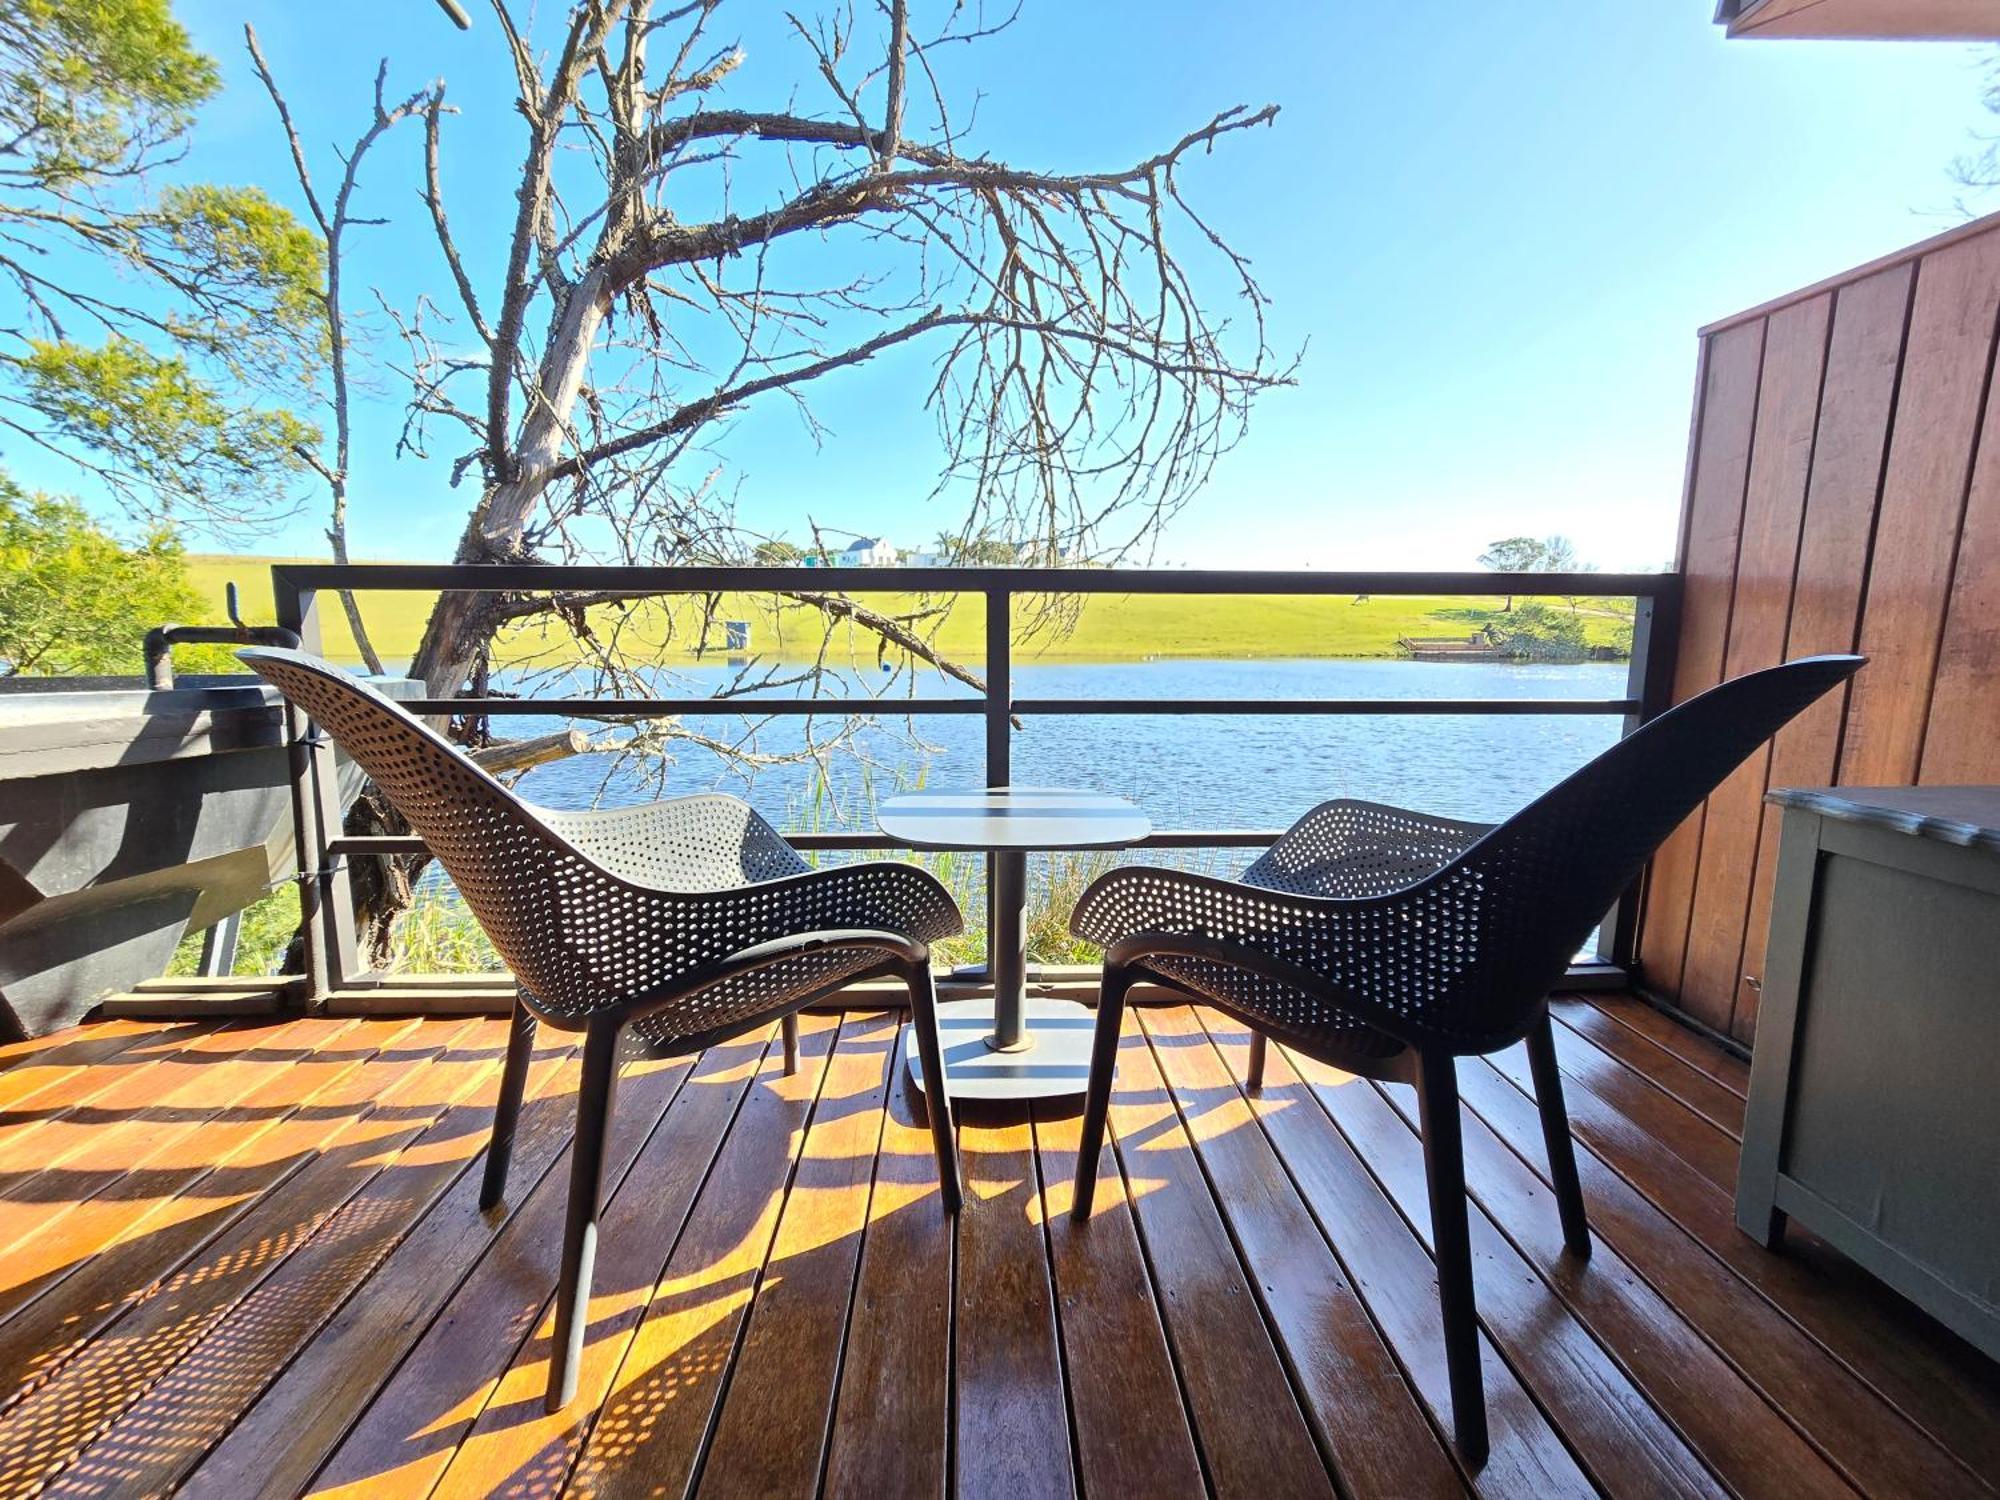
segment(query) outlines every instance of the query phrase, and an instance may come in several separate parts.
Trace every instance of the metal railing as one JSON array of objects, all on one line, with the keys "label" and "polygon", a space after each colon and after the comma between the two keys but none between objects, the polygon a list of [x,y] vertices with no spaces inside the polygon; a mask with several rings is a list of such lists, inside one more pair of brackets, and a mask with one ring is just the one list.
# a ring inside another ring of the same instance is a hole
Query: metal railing
[{"label": "metal railing", "polygon": [[[322,597],[337,590],[678,595],[790,593],[979,595],[985,604],[984,694],[959,697],[550,698],[480,697],[405,700],[413,712],[482,715],[870,715],[979,715],[984,722],[983,782],[1001,786],[1011,779],[1013,721],[1018,717],[1199,715],[1616,715],[1627,733],[1669,705],[1681,594],[1678,574],[1246,571],[1021,568],[587,567],[280,563],[272,567],[277,624],[319,650]],[[1096,594],[1201,596],[1480,595],[1630,597],[1636,600],[1625,696],[1605,699],[1132,699],[1018,698],[1013,694],[1013,604],[1017,596]],[[330,744],[293,716],[293,790],[308,981],[312,997],[379,986],[384,980],[358,964],[348,861],[355,857],[425,852],[416,837],[350,837],[343,832]],[[1637,904],[1629,891],[1605,918],[1594,960],[1571,971],[1577,983],[1622,983],[1633,949]],[[1137,848],[1251,848],[1275,842],[1279,829],[1165,829]],[[787,835],[801,849],[880,850],[902,847],[878,832],[821,832]]]}]

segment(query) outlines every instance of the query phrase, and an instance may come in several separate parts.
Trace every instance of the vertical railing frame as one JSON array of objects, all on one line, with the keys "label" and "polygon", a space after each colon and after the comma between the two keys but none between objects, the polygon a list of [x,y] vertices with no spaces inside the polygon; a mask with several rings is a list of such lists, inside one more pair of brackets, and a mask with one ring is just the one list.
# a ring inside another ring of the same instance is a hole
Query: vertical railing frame
[{"label": "vertical railing frame", "polygon": [[[1672,706],[1676,656],[1681,624],[1681,591],[1676,587],[1658,594],[1635,596],[1633,639],[1627,674],[1627,696],[1641,705],[1622,720],[1621,737],[1628,735]],[[1628,982],[1636,971],[1637,938],[1643,909],[1646,870],[1619,898],[1599,928],[1596,950],[1598,960]]]},{"label": "vertical railing frame", "polygon": [[[984,722],[983,776],[990,787],[1011,782],[1011,736],[1018,702],[1038,715],[1094,713],[1474,713],[1623,711],[1621,732],[1627,734],[1670,706],[1680,615],[1679,575],[1516,575],[1502,581],[1489,574],[1289,573],[1016,569],[870,570],[864,593],[916,588],[982,597],[985,617],[984,694],[973,703],[883,704],[885,711],[945,712],[976,708]],[[1079,700],[1017,700],[1013,690],[1011,632],[1014,600],[1020,595],[1070,592],[1205,595],[1247,594],[1565,593],[1587,584],[1593,593],[1635,598],[1634,634],[1625,698],[1609,702],[1523,704],[1508,700],[1307,703],[1255,700],[1105,704]],[[344,835],[333,745],[316,727],[288,707],[286,718],[308,1006],[321,1009],[335,993],[375,988],[383,976],[365,972],[359,962],[349,857],[421,850],[421,841],[409,838],[352,839]],[[548,588],[559,577],[570,587],[605,587],[606,579],[578,580],[573,569],[385,565],[275,564],[272,569],[277,623],[299,635],[304,650],[321,651],[321,591],[342,587],[461,589],[475,573],[483,590]],[[769,570],[730,568],[590,570],[670,594],[824,585],[824,578],[775,579]],[[1642,893],[1637,882],[1606,915],[1593,964],[1571,972],[1579,982],[1620,983],[1632,966]],[[1153,847],[1257,847],[1275,840],[1277,830],[1166,830],[1146,842]],[[879,835],[832,833],[796,837],[802,847],[869,849],[897,847]],[[715,699],[715,708],[675,701],[669,712],[811,711],[801,707]],[[479,701],[496,712],[545,712],[529,700]],[[989,929],[989,943],[1017,938]]]}]

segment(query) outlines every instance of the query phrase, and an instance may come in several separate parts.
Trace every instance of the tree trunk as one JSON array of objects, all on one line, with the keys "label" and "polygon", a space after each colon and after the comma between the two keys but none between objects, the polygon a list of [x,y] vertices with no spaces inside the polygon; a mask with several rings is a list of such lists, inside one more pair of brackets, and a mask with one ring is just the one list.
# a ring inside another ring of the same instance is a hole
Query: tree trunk
[{"label": "tree trunk", "polygon": [[[548,484],[548,472],[560,457],[596,338],[610,309],[607,276],[599,265],[568,290],[537,374],[536,393],[511,449],[513,476],[490,485],[469,520],[453,560],[473,565],[526,561],[522,538]],[[494,595],[451,591],[440,593],[408,675],[423,680],[428,697],[456,695],[493,628]],[[411,903],[415,880],[429,856],[358,858],[353,867],[358,947],[370,963],[384,965],[392,954],[394,924]],[[352,808],[346,823],[348,833],[360,836],[410,832],[406,823],[372,788]]]},{"label": "tree trunk", "polygon": [[[461,564],[485,564],[523,560],[523,536],[547,486],[549,471],[560,457],[596,337],[610,308],[606,271],[599,265],[569,289],[537,375],[536,393],[511,451],[514,473],[490,486],[469,521],[453,560]],[[489,596],[463,592],[441,593],[411,667],[411,675],[422,679],[430,696],[447,696],[457,690],[491,627]]]}]

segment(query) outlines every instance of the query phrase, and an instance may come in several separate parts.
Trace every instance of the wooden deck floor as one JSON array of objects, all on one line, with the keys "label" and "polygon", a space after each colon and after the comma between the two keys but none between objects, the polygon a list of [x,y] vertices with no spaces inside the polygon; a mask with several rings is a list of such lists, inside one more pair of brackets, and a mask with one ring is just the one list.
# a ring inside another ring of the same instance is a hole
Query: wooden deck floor
[{"label": "wooden deck floor", "polygon": [[95,1026],[0,1052],[0,1494],[676,1495],[1184,1495],[1675,1494],[1936,1496],[1985,1494],[2000,1471],[2000,1378],[1993,1367],[1798,1233],[1785,1256],[1767,1254],[1732,1228],[1730,1196],[1746,1079],[1742,1064],[1628,999],[1562,1000],[1559,1040],[1599,1249],[1586,1265],[1564,1258],[1521,1055],[1462,1067],[1493,1445],[1483,1470],[1464,1473],[1440,1436],[1445,1387],[1412,1098],[1278,1055],[1260,1097],[1242,1090],[1248,1039],[1228,1022],[1184,1009],[1145,1009],[1129,1025],[1097,1216],[1080,1229],[1066,1219],[1077,1122],[1060,1116],[963,1121],[969,1204],[955,1234],[939,1214],[927,1136],[897,1066],[895,1018],[866,1012],[806,1017],[803,1067],[788,1079],[767,1037],[625,1072],[610,1152],[609,1200],[579,1401],[553,1419],[540,1409],[576,1058],[566,1038],[544,1036],[504,1212],[482,1219],[473,1199],[505,1029],[494,1019]]}]

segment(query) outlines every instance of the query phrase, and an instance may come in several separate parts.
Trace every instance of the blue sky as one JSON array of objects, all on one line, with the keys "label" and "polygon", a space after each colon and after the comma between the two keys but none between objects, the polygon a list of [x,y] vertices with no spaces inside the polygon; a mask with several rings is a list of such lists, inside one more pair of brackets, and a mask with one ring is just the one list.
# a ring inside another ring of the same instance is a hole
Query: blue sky
[{"label": "blue sky", "polygon": [[[1240,137],[1187,175],[1198,206],[1256,261],[1278,346],[1307,350],[1297,386],[1263,401],[1246,440],[1160,541],[1160,560],[1197,566],[1459,567],[1501,534],[1568,532],[1585,557],[1610,568],[1664,563],[1672,554],[1698,325],[1956,223],[1948,165],[1982,123],[1980,54],[1960,46],[1724,41],[1707,0],[1572,5],[1071,3],[1028,0],[1014,29],[954,64],[983,93],[973,145],[1027,165],[1123,164],[1230,104],[1282,106],[1276,128]],[[254,22],[313,148],[353,137],[377,59],[386,53],[399,92],[441,73],[464,112],[452,125],[446,178],[455,225],[478,270],[501,256],[518,140],[491,17],[462,36],[425,0],[350,0],[337,6],[182,0],[177,10],[224,66],[229,89],[202,117],[190,166],[205,177],[255,181],[294,202],[290,173],[239,41],[243,20]],[[781,405],[746,413],[723,443],[745,522],[802,537],[804,518],[918,543],[955,519],[925,502],[938,464],[933,424],[919,404],[929,362],[914,355],[849,373],[817,397],[821,444]],[[388,382],[369,397],[360,430],[352,525],[357,556],[418,559],[447,554],[474,496],[447,488],[444,466],[393,457],[400,407]],[[366,207],[395,221],[369,233],[351,275],[400,302],[447,285],[414,195],[415,130],[381,147]],[[802,71],[751,0],[742,0],[749,57],[727,102],[772,108]],[[317,517],[308,515],[258,550],[319,551]],[[6,455],[31,482],[61,487],[66,477],[24,453]]]}]

